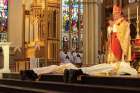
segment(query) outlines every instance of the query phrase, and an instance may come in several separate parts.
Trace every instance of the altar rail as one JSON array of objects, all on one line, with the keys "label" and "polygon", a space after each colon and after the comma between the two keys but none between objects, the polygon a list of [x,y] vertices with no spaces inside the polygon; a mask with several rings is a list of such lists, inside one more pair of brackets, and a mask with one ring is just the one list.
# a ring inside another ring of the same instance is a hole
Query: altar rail
[{"label": "altar rail", "polygon": [[[44,58],[26,58],[28,59],[16,60],[16,67],[15,65],[16,69],[15,67],[15,72],[19,72],[21,70],[26,70],[35,68],[42,67],[46,66],[47,64]],[[12,67],[12,69],[13,69],[13,68]]]}]

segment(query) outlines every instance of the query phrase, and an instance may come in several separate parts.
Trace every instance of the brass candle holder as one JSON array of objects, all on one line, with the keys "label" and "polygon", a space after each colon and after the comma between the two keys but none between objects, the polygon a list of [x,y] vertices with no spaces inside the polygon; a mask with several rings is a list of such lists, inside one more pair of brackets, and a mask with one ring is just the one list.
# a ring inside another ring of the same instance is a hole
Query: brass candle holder
[{"label": "brass candle holder", "polygon": [[140,38],[139,31],[139,5],[137,5],[137,22],[136,20],[137,25],[137,29],[135,30],[137,30],[137,34],[136,39]]}]

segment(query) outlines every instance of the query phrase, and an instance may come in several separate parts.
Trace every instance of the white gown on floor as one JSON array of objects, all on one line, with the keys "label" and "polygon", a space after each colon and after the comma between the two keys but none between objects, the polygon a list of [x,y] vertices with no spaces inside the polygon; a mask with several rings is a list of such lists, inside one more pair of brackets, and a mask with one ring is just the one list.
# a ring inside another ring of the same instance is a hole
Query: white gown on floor
[{"label": "white gown on floor", "polygon": [[36,68],[32,70],[38,75],[50,73],[61,74],[63,74],[65,69],[80,69],[84,72],[83,73],[93,76],[92,75],[96,76],[94,75],[99,75],[103,74],[101,75],[106,75],[106,73],[110,73],[115,75],[130,74],[132,76],[137,76],[138,74],[136,70],[130,66],[130,64],[126,62],[120,62],[111,64],[107,64],[103,63],[105,64],[100,64],[88,67],[77,68],[76,66],[71,63],[62,64],[58,66],[57,65],[53,65],[46,67]]},{"label": "white gown on floor", "polygon": [[92,76],[93,74],[93,76],[100,75],[107,75],[105,74],[109,73],[113,75],[119,75],[130,74],[132,76],[138,76],[138,75],[137,71],[133,68],[132,68],[128,62],[122,62],[124,61],[110,64],[107,64],[103,63],[105,64],[100,64],[89,67],[85,67],[81,68],[83,72],[87,74]]},{"label": "white gown on floor", "polygon": [[58,66],[56,65],[51,65],[46,67],[36,68],[33,69],[34,72],[38,75],[47,74],[51,73],[56,74],[63,74],[65,69],[78,69],[76,66],[71,63],[65,63]]}]

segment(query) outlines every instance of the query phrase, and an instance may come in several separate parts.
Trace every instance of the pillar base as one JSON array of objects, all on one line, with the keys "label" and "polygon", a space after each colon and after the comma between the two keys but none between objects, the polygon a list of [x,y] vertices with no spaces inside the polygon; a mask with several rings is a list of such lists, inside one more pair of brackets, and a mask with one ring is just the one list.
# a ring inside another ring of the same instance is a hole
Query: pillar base
[{"label": "pillar base", "polygon": [[11,72],[10,69],[0,69],[0,79],[4,78],[3,77],[3,73],[10,73]]}]

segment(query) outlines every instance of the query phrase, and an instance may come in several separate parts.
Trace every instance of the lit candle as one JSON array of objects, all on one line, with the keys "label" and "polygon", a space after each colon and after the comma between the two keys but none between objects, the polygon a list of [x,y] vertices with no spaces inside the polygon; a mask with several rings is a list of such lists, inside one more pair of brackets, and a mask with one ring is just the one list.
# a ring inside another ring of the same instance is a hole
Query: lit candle
[{"label": "lit candle", "polygon": [[128,6],[128,21],[130,21],[130,8]]},{"label": "lit candle", "polygon": [[139,11],[138,13],[139,9],[139,6],[137,6],[137,19],[138,21],[139,13]]}]

